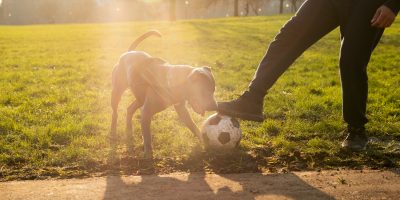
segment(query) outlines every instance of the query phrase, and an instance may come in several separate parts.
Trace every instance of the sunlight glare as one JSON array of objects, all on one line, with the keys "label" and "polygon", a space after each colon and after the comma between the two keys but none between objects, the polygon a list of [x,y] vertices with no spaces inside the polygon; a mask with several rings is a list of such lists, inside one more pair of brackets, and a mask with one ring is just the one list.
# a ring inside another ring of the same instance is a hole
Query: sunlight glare
[{"label": "sunlight glare", "polygon": [[[218,191],[219,193],[221,189],[228,189],[232,192],[236,193],[237,192],[242,192],[243,190],[243,186],[238,182],[224,177],[216,174],[212,175],[210,175],[206,176],[205,180],[206,182],[212,190],[213,190],[214,194],[218,194]],[[216,183],[212,180],[219,179],[222,181]],[[222,182],[225,184],[218,184]]]},{"label": "sunlight glare", "polygon": [[161,0],[142,0],[146,3],[153,3],[163,1]]}]

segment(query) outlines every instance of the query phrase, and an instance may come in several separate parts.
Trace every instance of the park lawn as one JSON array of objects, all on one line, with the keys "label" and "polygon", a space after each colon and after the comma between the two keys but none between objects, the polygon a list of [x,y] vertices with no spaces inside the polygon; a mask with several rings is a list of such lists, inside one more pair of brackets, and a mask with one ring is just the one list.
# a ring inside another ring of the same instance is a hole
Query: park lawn
[{"label": "park lawn", "polygon": [[[205,152],[186,127],[177,120],[177,115],[171,108],[157,115],[152,124],[155,158],[153,163],[142,160],[142,140],[138,121],[139,113],[134,117],[134,152],[128,151],[124,131],[125,109],[134,98],[127,91],[120,105],[118,130],[119,144],[116,148],[110,148],[108,137],[111,114],[110,104],[111,78],[112,67],[136,37],[149,29],[159,29],[164,35],[163,39],[149,38],[138,48],[155,56],[164,58],[171,63],[188,64],[195,66],[211,66],[217,82],[216,98],[221,101],[234,99],[246,88],[269,43],[289,16],[265,17],[233,18],[172,22],[139,22],[100,24],[39,25],[27,26],[0,26],[0,180],[25,179],[37,179],[51,177],[74,177],[117,172],[124,174],[165,173],[179,171],[203,171],[219,173],[252,172],[284,170],[310,170],[341,167],[364,168],[400,167],[400,19],[388,30],[372,57],[368,70],[370,87],[368,106],[369,123],[367,128],[372,141],[366,153],[350,153],[340,149],[340,143],[345,137],[341,132],[345,127],[341,113],[341,91],[338,64],[339,44],[339,31],[335,30],[303,54],[278,81],[266,97],[264,111],[268,119],[264,123],[241,122],[244,136],[239,148],[223,155],[213,152]],[[204,119],[192,112],[195,121],[199,126]]]}]

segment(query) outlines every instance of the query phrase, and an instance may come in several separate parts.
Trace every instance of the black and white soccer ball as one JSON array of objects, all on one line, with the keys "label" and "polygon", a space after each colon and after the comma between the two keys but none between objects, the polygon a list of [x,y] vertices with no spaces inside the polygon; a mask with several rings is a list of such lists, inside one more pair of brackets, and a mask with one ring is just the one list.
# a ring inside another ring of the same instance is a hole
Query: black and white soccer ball
[{"label": "black and white soccer ball", "polygon": [[216,113],[212,115],[203,123],[202,131],[203,140],[206,146],[210,148],[217,149],[232,149],[238,146],[242,137],[242,132],[238,120],[232,117]]}]

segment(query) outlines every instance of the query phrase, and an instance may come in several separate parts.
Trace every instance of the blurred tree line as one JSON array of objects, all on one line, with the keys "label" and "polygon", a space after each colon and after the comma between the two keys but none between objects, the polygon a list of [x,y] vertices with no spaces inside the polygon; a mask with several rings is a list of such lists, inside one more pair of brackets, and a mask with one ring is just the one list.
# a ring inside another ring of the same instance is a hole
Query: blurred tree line
[{"label": "blurred tree line", "polygon": [[47,23],[73,23],[96,22],[104,22],[142,20],[172,20],[194,18],[213,18],[217,17],[242,16],[269,15],[290,12],[295,12],[304,0],[0,0],[0,24],[24,24]]}]

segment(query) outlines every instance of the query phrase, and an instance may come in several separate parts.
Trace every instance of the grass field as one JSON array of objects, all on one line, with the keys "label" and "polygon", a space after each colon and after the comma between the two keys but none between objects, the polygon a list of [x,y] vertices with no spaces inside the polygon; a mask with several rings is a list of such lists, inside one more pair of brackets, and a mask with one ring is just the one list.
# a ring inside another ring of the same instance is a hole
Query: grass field
[{"label": "grass field", "polygon": [[[125,174],[162,173],[177,171],[209,171],[218,173],[287,170],[312,170],[320,168],[353,167],[400,167],[400,24],[399,20],[387,31],[372,58],[369,69],[370,94],[368,104],[368,114],[370,121],[367,128],[372,141],[366,153],[351,153],[340,150],[340,143],[345,137],[339,133],[345,128],[341,115],[341,91],[338,66],[339,34],[337,30],[330,34],[307,51],[279,80],[266,97],[264,111],[268,119],[263,123],[241,122],[244,133],[244,137],[238,150],[224,156],[203,151],[194,137],[177,119],[175,112],[171,109],[158,114],[152,124],[155,155],[154,164],[142,160],[142,142],[138,117],[134,117],[134,129],[135,148],[133,154],[127,151],[124,131],[125,109],[134,97],[127,92],[120,105],[118,133],[120,137],[118,149],[111,149],[107,139],[111,115],[110,103],[111,73],[113,65],[136,37],[149,29],[159,29],[164,35],[163,39],[154,38],[146,40],[139,49],[174,63],[190,64],[196,66],[208,65],[212,67],[217,83],[216,99],[221,101],[235,98],[246,88],[269,43],[289,16],[184,21],[171,23],[166,22],[25,26],[0,26],[0,180],[82,176],[101,173],[117,172]],[[199,126],[204,118],[192,113]]]}]

